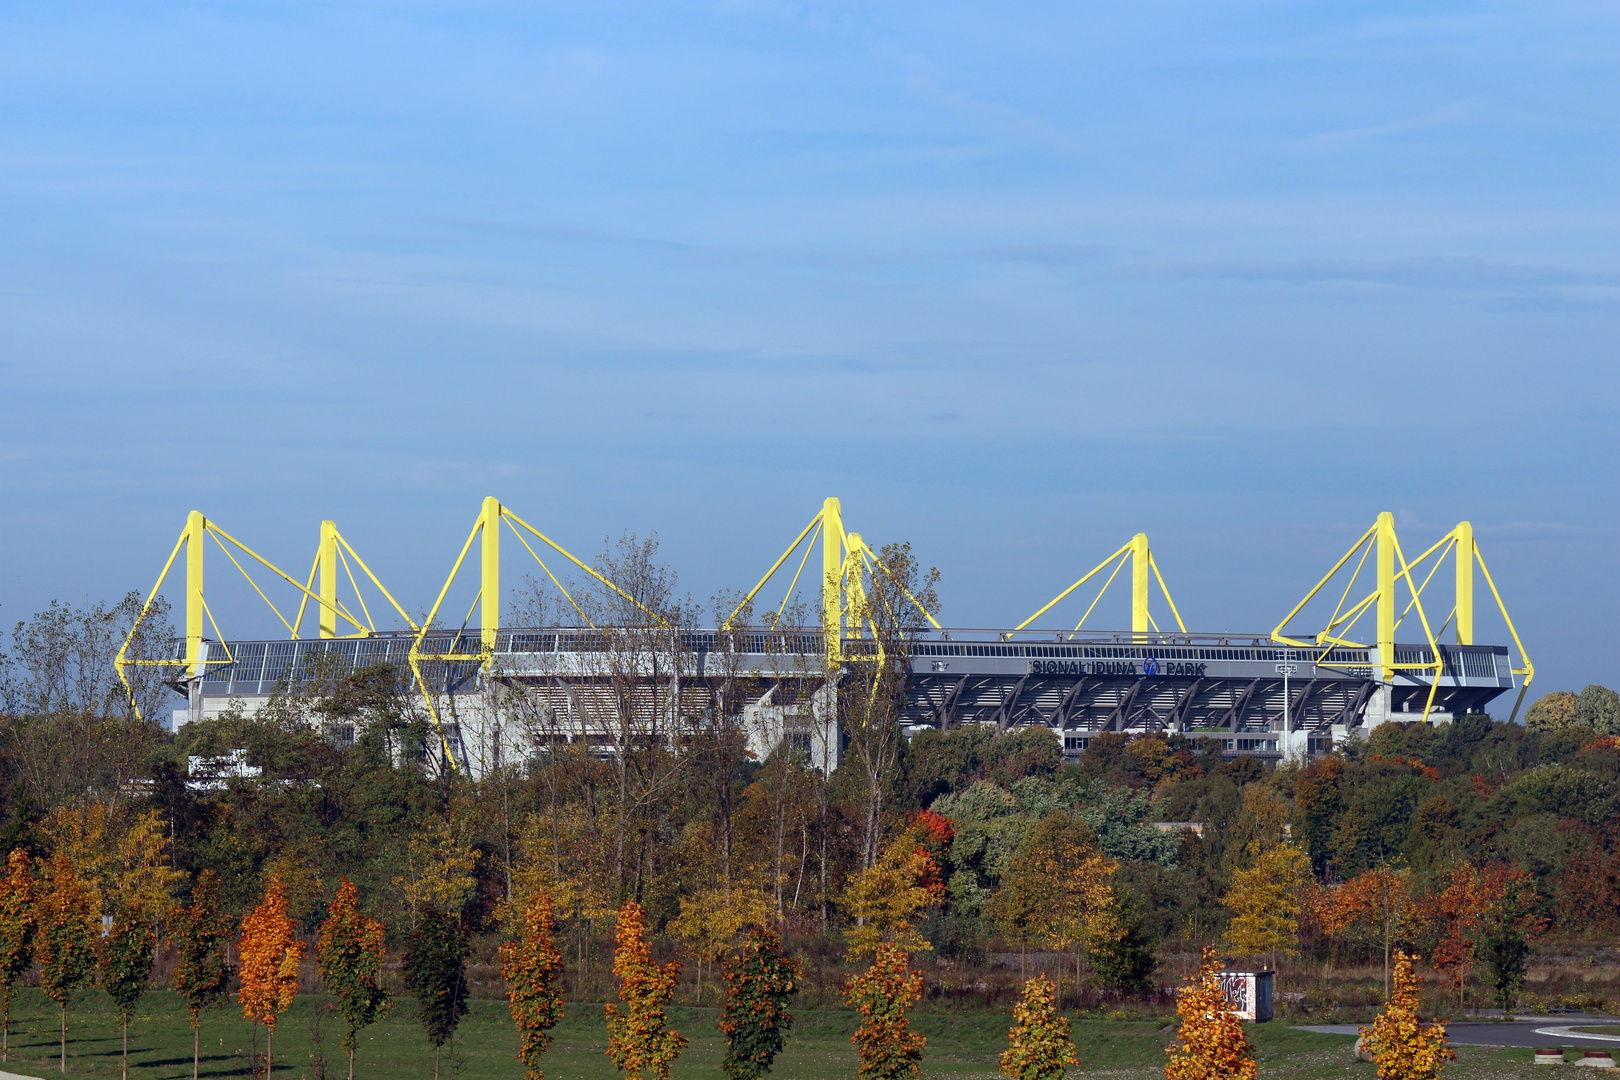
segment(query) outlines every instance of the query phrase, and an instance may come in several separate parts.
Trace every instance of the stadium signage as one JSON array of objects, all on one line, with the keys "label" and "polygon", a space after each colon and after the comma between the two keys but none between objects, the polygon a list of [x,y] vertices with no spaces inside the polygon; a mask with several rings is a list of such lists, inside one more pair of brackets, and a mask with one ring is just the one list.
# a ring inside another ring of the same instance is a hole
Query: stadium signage
[{"label": "stadium signage", "polygon": [[1029,674],[1041,676],[1071,676],[1090,675],[1133,676],[1144,674],[1148,676],[1165,675],[1189,677],[1204,677],[1207,665],[1202,663],[1159,662],[1156,658],[1146,658],[1139,671],[1137,664],[1129,661],[1033,660],[1029,661]]}]

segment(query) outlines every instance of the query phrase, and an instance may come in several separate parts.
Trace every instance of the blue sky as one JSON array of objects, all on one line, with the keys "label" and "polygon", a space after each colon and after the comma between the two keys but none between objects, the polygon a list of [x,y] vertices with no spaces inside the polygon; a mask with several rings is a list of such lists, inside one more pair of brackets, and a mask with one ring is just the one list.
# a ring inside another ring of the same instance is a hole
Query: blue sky
[{"label": "blue sky", "polygon": [[[1416,548],[1471,518],[1539,670],[1536,689],[1617,684],[1617,360],[1620,341],[1620,8],[1598,3],[695,4],[349,3],[91,4],[0,4],[0,619],[21,618],[50,601],[147,588],[191,507],[292,567],[307,568],[319,519],[331,516],[412,608],[428,604],[486,493],[586,555],[623,530],[658,531],[686,590],[747,587],[830,493],[871,540],[908,539],[943,572],[947,622],[997,626],[1022,617],[1137,530],[1145,530],[1190,625],[1266,631],[1384,508]],[[269,633],[268,616],[224,594],[228,633]]]}]

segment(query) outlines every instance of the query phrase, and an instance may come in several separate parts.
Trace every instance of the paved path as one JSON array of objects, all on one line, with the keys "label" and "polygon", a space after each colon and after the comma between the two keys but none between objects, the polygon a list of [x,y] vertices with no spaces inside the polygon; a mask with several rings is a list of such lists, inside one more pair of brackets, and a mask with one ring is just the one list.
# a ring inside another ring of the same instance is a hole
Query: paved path
[{"label": "paved path", "polygon": [[[1541,1018],[1521,1018],[1511,1022],[1452,1022],[1447,1025],[1447,1039],[1454,1044],[1519,1047],[1557,1046],[1595,1048],[1608,1047],[1620,1051],[1620,1035],[1606,1035],[1576,1032],[1574,1027],[1616,1024],[1612,1018]],[[1312,1032],[1354,1035],[1358,1033],[1357,1025],[1315,1025],[1302,1028]]]}]

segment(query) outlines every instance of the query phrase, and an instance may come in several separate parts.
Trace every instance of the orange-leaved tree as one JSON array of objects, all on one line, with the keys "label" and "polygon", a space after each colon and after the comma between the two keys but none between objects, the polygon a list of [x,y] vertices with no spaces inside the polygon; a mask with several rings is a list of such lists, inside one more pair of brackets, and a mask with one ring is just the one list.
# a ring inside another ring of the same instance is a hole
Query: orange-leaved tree
[{"label": "orange-leaved tree", "polygon": [[1391,951],[1394,943],[1411,935],[1421,922],[1421,909],[1411,890],[1407,870],[1384,867],[1364,872],[1336,889],[1324,911],[1326,930],[1330,936],[1347,940],[1359,940],[1383,947],[1385,997],[1390,995]]},{"label": "orange-leaved tree", "polygon": [[1530,875],[1516,866],[1496,864],[1481,873],[1481,887],[1486,899],[1481,938],[1484,954],[1490,968],[1495,996],[1504,1013],[1512,1009],[1523,989],[1531,942],[1546,930],[1549,920],[1538,913],[1541,898]]},{"label": "orange-leaved tree", "polygon": [[797,989],[801,973],[799,963],[784,951],[780,937],[772,930],[756,926],[738,953],[724,962],[722,978],[726,986],[724,1009],[719,1024],[729,1043],[721,1068],[729,1080],[758,1080],[768,1073],[794,1022],[787,1005]]},{"label": "orange-leaved tree", "polygon": [[669,1028],[665,1008],[672,998],[680,964],[673,960],[662,966],[654,963],[645,932],[645,913],[638,903],[630,899],[619,908],[616,921],[613,971],[619,982],[618,994],[620,1005],[608,1002],[605,1007],[610,1039],[607,1055],[629,1080],[668,1080],[670,1067],[687,1043],[686,1037]]},{"label": "orange-leaved tree", "polygon": [[34,888],[27,851],[17,847],[8,855],[6,876],[0,883],[0,1061],[9,1061],[9,1029],[12,995],[18,980],[32,968],[34,957],[34,942],[37,925]]},{"label": "orange-leaved tree", "polygon": [[1394,991],[1383,1012],[1377,1015],[1372,1026],[1358,1029],[1377,1067],[1379,1080],[1438,1080],[1446,1063],[1456,1059],[1447,1041],[1445,1022],[1437,1021],[1425,1026],[1419,1019],[1417,985],[1419,981],[1414,972],[1411,958],[1403,949],[1395,953],[1394,976]]},{"label": "orange-leaved tree", "polygon": [[351,882],[344,876],[329,909],[328,918],[321,924],[318,942],[318,957],[322,978],[329,992],[339,999],[339,1009],[348,1026],[342,1044],[347,1054],[349,1080],[353,1080],[358,1031],[386,1015],[390,1004],[390,994],[377,983],[383,956],[384,925],[379,921],[362,915],[358,910],[357,891]]},{"label": "orange-leaved tree", "polygon": [[39,960],[41,989],[61,1009],[61,1072],[66,1072],[66,1012],[75,992],[93,987],[97,967],[96,937],[91,909],[92,901],[88,891],[65,853],[59,849],[53,857],[51,889],[38,902],[38,933],[36,947]]},{"label": "orange-leaved tree", "polygon": [[1255,1080],[1258,1074],[1253,1047],[1248,1041],[1219,975],[1220,970],[1213,947],[1204,946],[1199,972],[1182,985],[1177,996],[1177,1012],[1181,1019],[1177,1043],[1165,1049],[1169,1059],[1164,1070],[1167,1080]]},{"label": "orange-leaved tree", "polygon": [[502,973],[509,986],[509,1007],[520,1036],[519,1062],[523,1065],[527,1080],[545,1080],[540,1063],[552,1040],[549,1030],[564,1017],[562,986],[565,959],[553,940],[553,903],[548,891],[536,888],[522,913],[518,937],[500,946]]},{"label": "orange-leaved tree", "polygon": [[217,872],[206,868],[197,876],[189,905],[177,908],[171,919],[170,937],[179,952],[174,975],[176,990],[185,998],[194,1037],[194,1080],[197,1078],[200,1059],[200,1015],[205,1010],[217,1007],[223,1003],[234,970],[226,956],[226,947],[231,929],[231,919],[219,908]]},{"label": "orange-leaved tree", "polygon": [[909,954],[898,943],[886,942],[877,944],[871,967],[847,981],[844,996],[846,1003],[860,1012],[863,1021],[850,1040],[857,1048],[860,1062],[858,1075],[863,1080],[911,1080],[919,1075],[926,1037],[911,1030],[907,1013],[921,996],[921,972],[909,970]]},{"label": "orange-leaved tree", "polygon": [[241,981],[237,997],[245,1018],[253,1022],[255,1034],[260,1024],[267,1028],[266,1076],[273,1065],[273,1037],[278,1016],[290,1006],[298,991],[298,967],[306,947],[295,938],[293,924],[288,914],[286,889],[279,877],[272,876],[260,904],[243,919],[239,948]]},{"label": "orange-leaved tree", "polygon": [[1063,1080],[1069,1067],[1079,1065],[1070,1033],[1069,1020],[1058,1012],[1055,1003],[1056,985],[1042,974],[1025,982],[1021,1001],[1014,1008],[1015,1023],[1008,1032],[1009,1047],[998,1060],[1001,1074],[1014,1080]]},{"label": "orange-leaved tree", "polygon": [[1463,1006],[1463,996],[1469,970],[1474,960],[1476,943],[1484,924],[1490,900],[1478,867],[1466,864],[1451,871],[1426,898],[1427,913],[1438,928],[1439,937],[1431,955],[1431,961],[1436,968],[1447,975],[1447,981],[1455,995],[1459,1011]]}]

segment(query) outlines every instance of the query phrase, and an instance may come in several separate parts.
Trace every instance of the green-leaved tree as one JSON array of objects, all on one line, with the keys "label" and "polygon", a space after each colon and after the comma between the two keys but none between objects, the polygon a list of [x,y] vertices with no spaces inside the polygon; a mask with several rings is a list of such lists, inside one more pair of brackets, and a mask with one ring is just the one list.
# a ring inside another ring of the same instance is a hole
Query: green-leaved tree
[{"label": "green-leaved tree", "polygon": [[103,944],[101,964],[103,986],[117,1007],[123,1040],[122,1071],[124,1080],[128,1080],[128,1030],[137,1004],[146,991],[151,974],[157,941],[155,929],[138,906],[132,904],[120,910]]},{"label": "green-leaved tree", "polygon": [[438,1080],[442,1046],[453,1039],[456,1028],[467,1011],[468,989],[465,968],[469,947],[467,936],[456,919],[435,907],[424,910],[410,938],[402,964],[405,985],[418,1000],[418,1016],[435,1051],[434,1078]]}]

